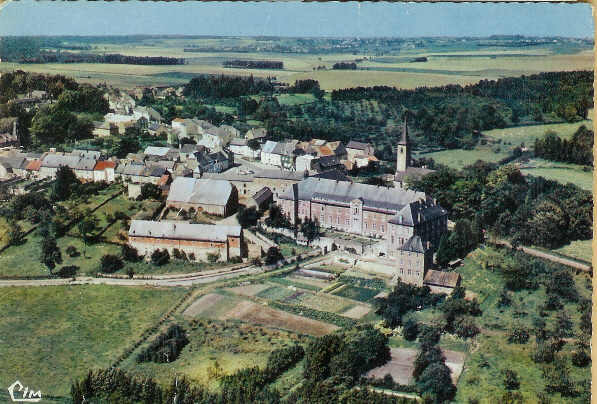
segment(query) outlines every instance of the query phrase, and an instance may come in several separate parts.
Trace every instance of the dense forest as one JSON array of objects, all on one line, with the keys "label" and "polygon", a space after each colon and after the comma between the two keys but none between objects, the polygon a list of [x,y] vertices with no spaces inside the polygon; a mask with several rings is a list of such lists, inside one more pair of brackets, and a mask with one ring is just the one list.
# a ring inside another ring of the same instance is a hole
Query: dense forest
[{"label": "dense forest", "polygon": [[547,113],[569,122],[587,118],[588,110],[592,107],[593,87],[593,72],[585,71],[547,73],[495,80],[482,80],[476,84],[464,86],[457,85],[429,88],[424,87],[413,90],[402,90],[388,86],[360,87],[332,91],[331,97],[334,102],[358,101],[368,99],[391,106],[413,110],[415,118],[411,122],[426,143],[452,148],[466,147],[476,143],[479,131],[500,128],[525,122],[542,123]]},{"label": "dense forest", "polygon": [[184,87],[183,95],[195,98],[232,98],[249,95],[258,94],[261,92],[273,92],[273,87],[270,80],[255,78],[252,75],[248,77],[217,75],[203,75],[192,78]]},{"label": "dense forest", "polygon": [[24,58],[15,61],[21,63],[93,63],[116,64],[151,65],[180,65],[185,64],[184,58],[179,58],[156,56],[131,56],[119,54],[89,54],[57,51],[59,52],[40,52],[38,56],[31,58]]},{"label": "dense forest", "polygon": [[573,135],[570,140],[562,139],[553,131],[548,132],[542,139],[538,138],[535,142],[534,151],[535,155],[549,160],[586,165],[593,165],[593,153],[594,135],[593,131],[586,128],[583,124]]},{"label": "dense forest", "polygon": [[551,249],[560,247],[574,240],[587,240],[591,238],[593,221],[592,212],[593,200],[591,192],[583,190],[572,184],[565,185],[539,177],[523,176],[518,168],[513,165],[507,165],[498,168],[494,165],[480,161],[459,171],[443,168],[411,184],[410,187],[431,194],[445,208],[450,211],[452,220],[474,218],[484,229],[492,231],[496,236],[513,240],[513,244],[536,245]]},{"label": "dense forest", "polygon": [[284,67],[282,61],[276,61],[254,60],[231,60],[223,62],[223,67],[236,68],[263,69],[283,69]]}]

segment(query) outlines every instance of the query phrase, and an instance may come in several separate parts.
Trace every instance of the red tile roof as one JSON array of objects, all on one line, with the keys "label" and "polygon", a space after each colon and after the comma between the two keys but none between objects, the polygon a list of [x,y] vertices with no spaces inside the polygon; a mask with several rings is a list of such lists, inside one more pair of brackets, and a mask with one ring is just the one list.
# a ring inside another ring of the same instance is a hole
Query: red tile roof
[{"label": "red tile roof", "polygon": [[97,162],[94,168],[94,171],[102,171],[106,169],[107,168],[114,168],[116,167],[116,163],[112,161],[106,160],[101,160]]},{"label": "red tile roof", "polygon": [[39,171],[41,164],[41,160],[39,159],[35,160],[33,160],[27,164],[28,165],[24,168],[27,170],[32,171]]}]

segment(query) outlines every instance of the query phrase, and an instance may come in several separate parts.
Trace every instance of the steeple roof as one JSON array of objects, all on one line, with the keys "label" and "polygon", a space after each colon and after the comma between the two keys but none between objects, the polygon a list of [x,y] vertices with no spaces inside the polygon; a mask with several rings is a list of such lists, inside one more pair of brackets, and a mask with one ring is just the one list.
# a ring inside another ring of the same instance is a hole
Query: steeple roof
[{"label": "steeple roof", "polygon": [[409,143],[408,135],[407,120],[406,116],[405,115],[404,123],[402,129],[402,133],[401,138],[398,144],[403,145],[408,145]]}]

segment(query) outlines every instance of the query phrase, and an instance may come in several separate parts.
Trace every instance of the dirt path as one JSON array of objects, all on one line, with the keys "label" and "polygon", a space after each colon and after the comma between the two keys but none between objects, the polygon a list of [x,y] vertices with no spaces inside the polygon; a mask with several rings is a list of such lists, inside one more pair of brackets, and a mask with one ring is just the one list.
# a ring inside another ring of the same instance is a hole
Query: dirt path
[{"label": "dirt path", "polygon": [[[527,247],[518,247],[527,254],[541,258],[546,259],[550,261],[568,266],[577,269],[588,272],[591,271],[591,266],[589,265],[578,262],[571,259],[567,259],[560,256],[554,254],[550,254],[543,251]],[[511,244],[504,240],[497,240],[496,243],[502,245],[512,248]]]}]

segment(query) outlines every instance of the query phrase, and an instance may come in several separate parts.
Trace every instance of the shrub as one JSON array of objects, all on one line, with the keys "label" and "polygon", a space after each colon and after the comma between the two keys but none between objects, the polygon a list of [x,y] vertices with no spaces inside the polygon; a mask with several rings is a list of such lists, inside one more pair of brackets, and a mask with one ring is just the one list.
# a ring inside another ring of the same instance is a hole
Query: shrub
[{"label": "shrub", "polygon": [[462,317],[457,317],[453,324],[452,328],[453,328],[456,335],[462,338],[469,338],[473,337],[479,333],[480,331],[475,322],[473,318],[469,316],[460,316]]},{"label": "shrub", "polygon": [[240,256],[236,256],[228,259],[228,262],[233,264],[237,264],[242,263],[242,258]]},{"label": "shrub", "polygon": [[208,253],[207,255],[207,259],[209,263],[215,263],[218,261],[220,256],[219,253]]},{"label": "shrub", "polygon": [[61,278],[70,278],[75,277],[75,276],[79,269],[79,267],[74,265],[70,265],[72,266],[65,266],[61,267],[59,271],[55,273],[57,276]]},{"label": "shrub", "polygon": [[110,254],[105,254],[101,259],[101,271],[105,273],[112,273],[117,271],[123,267],[123,263],[122,259],[118,256]]},{"label": "shrub", "polygon": [[71,245],[68,245],[65,250],[66,254],[70,257],[76,257],[80,255],[80,254],[75,246]]},{"label": "shrub", "polygon": [[509,369],[507,369],[504,373],[504,384],[506,389],[509,390],[517,390],[521,384],[519,383],[517,373]]},{"label": "shrub", "polygon": [[268,265],[276,264],[276,263],[284,258],[281,253],[278,247],[270,247],[267,252],[265,259],[265,264]]},{"label": "shrub", "polygon": [[533,355],[533,361],[536,363],[550,363],[554,360],[555,352],[554,347],[550,344],[545,343],[541,343],[537,345],[537,346]]},{"label": "shrub", "polygon": [[419,331],[417,322],[413,319],[408,319],[404,324],[402,332],[403,337],[407,340],[410,341],[414,341],[417,337]]},{"label": "shrub", "polygon": [[139,353],[136,359],[137,362],[146,362],[167,363],[175,361],[178,357],[182,349],[187,345],[189,341],[184,330],[177,324],[170,326],[166,332],[158,336],[146,349]]},{"label": "shrub", "polygon": [[513,343],[520,344],[526,344],[529,338],[529,332],[525,329],[520,326],[515,326],[511,331],[509,335],[508,336],[508,342]]},{"label": "shrub", "polygon": [[581,367],[585,367],[591,362],[591,358],[587,353],[585,350],[578,350],[572,353],[571,361],[574,366]]},{"label": "shrub", "polygon": [[123,259],[129,262],[136,262],[140,260],[141,258],[138,253],[137,249],[128,245],[123,245],[122,248],[121,252]]},{"label": "shrub", "polygon": [[156,249],[151,255],[151,260],[153,264],[157,266],[161,266],[167,264],[170,260],[170,255],[167,249],[162,250],[158,249]]}]

